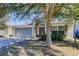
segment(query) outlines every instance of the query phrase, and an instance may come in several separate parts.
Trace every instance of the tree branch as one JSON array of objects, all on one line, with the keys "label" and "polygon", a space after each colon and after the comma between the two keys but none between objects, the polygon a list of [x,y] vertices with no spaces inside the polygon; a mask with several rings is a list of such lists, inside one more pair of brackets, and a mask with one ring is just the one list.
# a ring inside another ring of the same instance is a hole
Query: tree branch
[{"label": "tree branch", "polygon": [[49,12],[49,17],[53,16],[56,10],[57,12],[58,8],[58,7],[56,3],[54,4],[52,4],[52,6]]}]

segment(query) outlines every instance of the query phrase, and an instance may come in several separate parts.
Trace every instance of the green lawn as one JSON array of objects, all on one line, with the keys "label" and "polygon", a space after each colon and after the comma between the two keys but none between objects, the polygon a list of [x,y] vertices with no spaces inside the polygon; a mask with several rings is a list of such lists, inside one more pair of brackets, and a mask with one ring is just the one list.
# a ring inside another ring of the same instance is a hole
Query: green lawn
[{"label": "green lawn", "polygon": [[76,39],[76,44],[79,44],[79,39]]}]

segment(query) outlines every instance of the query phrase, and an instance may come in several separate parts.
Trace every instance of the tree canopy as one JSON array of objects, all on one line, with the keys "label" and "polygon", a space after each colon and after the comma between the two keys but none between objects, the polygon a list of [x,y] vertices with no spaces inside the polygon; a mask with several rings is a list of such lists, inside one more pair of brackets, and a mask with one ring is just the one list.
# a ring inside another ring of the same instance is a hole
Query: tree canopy
[{"label": "tree canopy", "polygon": [[[46,24],[47,38],[48,45],[51,45],[51,19],[55,17],[60,18],[60,19],[65,18],[65,20],[67,18],[73,18],[73,19],[70,20],[72,21],[74,19],[74,20],[78,20],[79,16],[79,4],[66,4],[62,3],[58,4],[54,3],[42,3],[44,4],[36,3],[27,4],[25,3],[13,3],[9,4],[5,3],[7,4],[0,4],[0,18],[2,18],[9,14],[10,13],[17,15],[17,17],[20,17],[20,19],[24,19],[25,18],[26,19],[27,17],[30,21],[31,16],[32,18],[33,16],[32,21],[36,19],[45,18]],[[70,19],[67,19],[67,21],[68,20]]]},{"label": "tree canopy", "polygon": [[[7,3],[3,3],[5,4],[0,4],[0,17],[2,17],[9,13],[15,13],[15,15],[20,16],[22,17],[20,18],[25,18],[26,17],[30,18],[32,16],[36,15],[36,17],[40,18],[40,15],[44,17],[45,17],[44,14],[45,14],[44,11],[44,5],[46,4],[39,4],[41,3],[36,4],[38,3],[33,4],[32,2],[32,4],[20,3],[13,3],[9,4]],[[57,4],[57,8],[56,6],[57,9],[55,13],[54,17],[64,17],[65,18],[70,17],[74,17],[74,19],[78,19],[79,11],[79,4]],[[52,7],[52,4],[48,4],[49,6],[48,5],[49,8],[49,12]]]}]

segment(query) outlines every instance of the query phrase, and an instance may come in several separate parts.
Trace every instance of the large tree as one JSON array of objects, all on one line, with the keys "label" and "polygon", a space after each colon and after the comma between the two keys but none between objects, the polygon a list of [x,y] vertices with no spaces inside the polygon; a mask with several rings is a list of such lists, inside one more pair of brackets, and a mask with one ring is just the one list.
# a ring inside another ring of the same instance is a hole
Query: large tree
[{"label": "large tree", "polygon": [[34,15],[35,13],[36,17],[34,17],[34,19],[39,18],[41,14],[44,14],[44,18],[46,22],[46,26],[47,36],[47,45],[50,47],[52,45],[51,36],[51,19],[53,18],[55,11],[56,13],[57,8],[57,4],[53,3],[54,4],[5,4],[5,7],[8,6],[6,7],[10,9],[6,10],[11,13],[15,13],[16,15],[20,15],[21,18],[29,17],[28,18],[32,17],[33,13]]},{"label": "large tree", "polygon": [[6,21],[4,17],[6,16],[7,12],[8,9],[6,8],[4,4],[0,4],[0,30],[4,30],[7,26],[6,25]]},{"label": "large tree", "polygon": [[0,20],[0,30],[4,30],[7,26],[6,24],[6,20]]},{"label": "large tree", "polygon": [[55,13],[59,15],[56,16],[58,17],[62,16],[62,18],[66,18],[67,20],[66,19],[67,23],[73,22],[74,25],[73,30],[73,35],[75,45],[76,43],[76,37],[75,34],[76,36],[75,31],[76,26],[75,28],[76,24],[76,21],[79,20],[79,4],[63,4],[62,8],[63,6],[63,12],[61,7],[60,11],[58,11]]},{"label": "large tree", "polygon": [[74,27],[73,31],[74,35],[73,34],[74,40],[75,45],[76,43],[76,33],[75,35],[76,23],[78,19],[79,21],[79,4],[73,4],[71,10],[71,14],[69,15],[73,18],[71,19],[74,20]]},{"label": "large tree", "polygon": [[9,13],[13,13],[18,16],[20,16],[21,19],[26,18],[31,19],[29,18],[33,17],[34,14],[36,16],[32,19],[37,19],[43,17],[45,19],[46,23],[47,38],[47,45],[50,47],[52,45],[51,36],[51,19],[53,19],[55,17],[62,17],[67,18],[74,17],[72,18],[76,19],[76,12],[78,14],[75,8],[73,8],[74,5],[77,9],[78,5],[70,4],[58,4],[54,3],[50,4],[47,3],[43,4],[36,4],[38,3],[34,4],[20,4],[16,3],[18,4],[1,4],[0,8],[2,7],[1,12],[2,10],[3,9],[5,11],[1,13],[3,13],[4,14],[0,14],[2,18],[2,16],[4,16]]},{"label": "large tree", "polygon": [[[3,15],[1,16],[5,16],[5,14],[10,13],[15,13],[16,15],[20,15],[21,18],[29,17],[28,18],[32,17],[33,13],[34,14],[37,16],[33,19],[40,18],[38,17],[42,14],[45,14],[43,16],[45,20],[46,24],[46,29],[47,33],[46,31],[47,35],[47,44],[50,48],[52,44],[51,37],[51,19],[53,19],[55,15],[56,11],[57,11],[61,8],[59,7],[63,4],[58,4],[54,3],[50,4],[46,3],[44,4],[1,4],[0,8],[1,7],[2,8],[1,10],[2,12],[2,9],[6,12],[3,12]],[[6,10],[4,10],[4,9],[5,9]]]}]

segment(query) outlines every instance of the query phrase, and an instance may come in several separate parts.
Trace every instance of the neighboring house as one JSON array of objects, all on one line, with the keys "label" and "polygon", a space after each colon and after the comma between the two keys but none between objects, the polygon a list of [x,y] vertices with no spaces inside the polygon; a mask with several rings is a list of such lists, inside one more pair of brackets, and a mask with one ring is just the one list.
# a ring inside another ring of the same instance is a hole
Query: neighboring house
[{"label": "neighboring house", "polygon": [[[37,35],[45,33],[46,35],[46,26],[45,22],[40,23],[40,26],[39,24],[37,31],[35,28],[35,22],[32,23],[27,25],[22,25],[8,26],[8,27],[5,31],[5,35],[3,36],[8,37],[10,35],[12,35],[16,37],[35,37]],[[66,38],[64,39],[71,40],[73,41],[73,35],[74,35],[73,31],[74,25],[72,20],[72,22],[68,22],[68,23],[63,21],[55,20],[51,22],[52,24],[52,33],[55,34],[65,34],[66,36]]]}]

